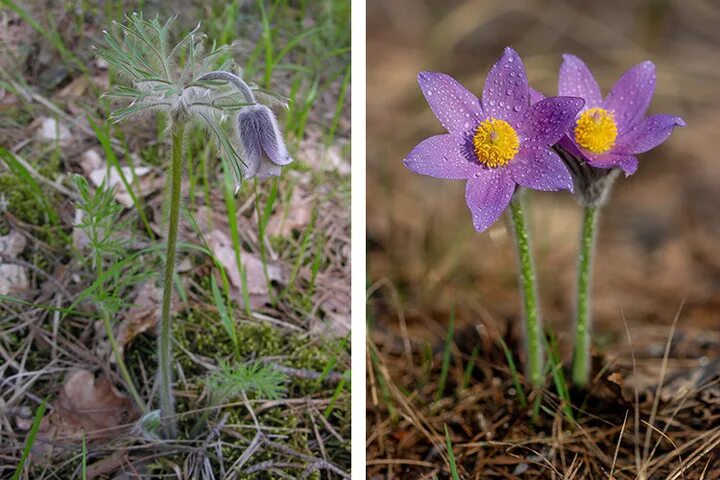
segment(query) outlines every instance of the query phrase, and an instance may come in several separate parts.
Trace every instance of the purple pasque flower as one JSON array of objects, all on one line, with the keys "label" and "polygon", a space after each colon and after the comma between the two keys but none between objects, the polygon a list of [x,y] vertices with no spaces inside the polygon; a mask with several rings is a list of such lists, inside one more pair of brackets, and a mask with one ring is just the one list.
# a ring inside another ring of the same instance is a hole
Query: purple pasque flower
[{"label": "purple pasque flower", "polygon": [[572,127],[558,144],[565,151],[597,168],[608,168],[619,167],[629,176],[637,170],[638,161],[635,155],[649,151],[666,140],[676,126],[686,126],[685,121],[680,116],[664,115],[645,116],[654,93],[656,76],[654,63],[646,61],[631,68],[620,78],[604,100],[597,83],[587,66],[576,56],[565,54],[560,68],[558,94],[580,97],[585,100],[585,104]]},{"label": "purple pasque flower", "polygon": [[239,136],[245,153],[245,170],[243,176],[247,179],[255,177],[262,179],[279,175],[282,167],[292,162],[292,159],[288,153],[275,115],[267,106],[259,104],[242,107],[237,116],[237,124]]},{"label": "purple pasque flower", "polygon": [[523,62],[513,49],[507,48],[489,72],[482,94],[482,101],[447,74],[424,71],[418,75],[419,85],[434,113],[448,133],[428,138],[416,146],[404,160],[405,166],[413,172],[438,178],[466,180],[466,202],[471,211],[475,229],[481,233],[496,221],[508,206],[517,185],[538,190],[554,191],[564,189],[572,191],[573,183],[567,168],[555,152],[550,149],[571,126],[583,103],[582,98],[550,97],[530,106],[528,83]]}]

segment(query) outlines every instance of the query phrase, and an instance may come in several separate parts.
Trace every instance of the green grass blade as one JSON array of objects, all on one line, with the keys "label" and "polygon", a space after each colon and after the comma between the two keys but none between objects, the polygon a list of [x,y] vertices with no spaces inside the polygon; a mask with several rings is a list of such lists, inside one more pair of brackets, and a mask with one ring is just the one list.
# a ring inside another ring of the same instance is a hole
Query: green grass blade
[{"label": "green grass blade", "polygon": [[83,431],[82,438],[82,467],[81,474],[82,480],[87,480],[87,452],[86,437],[84,432]]},{"label": "green grass blade", "polygon": [[47,406],[46,400],[43,400],[37,410],[34,419],[27,437],[21,458],[16,470],[11,480],[19,480],[22,475],[26,461],[29,456],[37,435],[40,425],[45,413]]},{"label": "green grass blade", "polygon": [[248,317],[252,318],[247,278],[247,273],[241,259],[241,249],[236,216],[236,208],[234,194],[234,180],[226,161],[222,160],[222,164],[224,180],[224,187],[223,191],[226,205],[228,223],[230,231],[231,239],[237,267],[241,275],[241,286],[245,311]]},{"label": "green grass blade", "polygon": [[451,310],[443,356],[440,377],[438,383],[438,388],[435,395],[435,400],[437,401],[443,397],[448,375],[452,352],[452,347],[454,336],[454,330],[455,312],[454,308]]},{"label": "green grass blade", "polygon": [[444,426],[445,430],[446,444],[448,453],[450,470],[451,472],[451,478],[454,480],[459,480],[459,476],[458,472],[455,458],[448,430],[446,425]]},{"label": "green grass blade", "polygon": [[498,340],[503,350],[507,362],[511,372],[513,383],[517,393],[520,403],[523,408],[527,406],[527,400],[521,382],[521,375],[517,368],[511,352],[508,346],[502,337],[498,336]]},{"label": "green grass blade", "polygon": [[329,145],[334,141],[335,136],[343,111],[347,92],[350,81],[350,67],[348,66],[346,70],[336,104],[336,107],[331,127],[328,132],[326,138],[326,144]]},{"label": "green grass blade", "polygon": [[476,345],[472,351],[463,375],[463,380],[459,390],[464,390],[469,384],[472,377],[472,373],[474,369],[476,361],[479,355],[480,347]]},{"label": "green grass blade", "polygon": [[548,338],[546,338],[546,349],[548,352],[548,361],[550,365],[550,369],[557,392],[562,402],[562,407],[565,414],[569,420],[574,421],[572,406],[568,385],[564,374],[563,365],[560,359],[559,351],[556,339],[552,333],[548,333]]},{"label": "green grass blade", "polygon": [[350,371],[346,370],[342,378],[338,384],[326,408],[323,413],[323,415],[326,419],[329,418],[334,408],[336,402],[340,395],[343,391],[347,382],[350,380]]},{"label": "green grass blade", "polygon": [[239,347],[236,329],[235,328],[235,324],[227,308],[226,299],[223,298],[214,276],[210,275],[211,283],[211,287],[214,301],[220,315],[220,318],[224,328],[228,334],[235,348],[235,352],[239,352]]}]

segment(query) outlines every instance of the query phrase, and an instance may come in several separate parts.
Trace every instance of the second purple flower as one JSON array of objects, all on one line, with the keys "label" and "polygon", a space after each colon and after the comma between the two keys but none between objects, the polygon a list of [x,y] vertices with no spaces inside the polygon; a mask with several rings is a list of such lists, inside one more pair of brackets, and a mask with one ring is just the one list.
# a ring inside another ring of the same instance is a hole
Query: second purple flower
[{"label": "second purple flower", "polygon": [[450,76],[441,73],[423,72],[418,75],[419,84],[432,110],[448,133],[428,138],[415,147],[403,162],[413,172],[438,178],[467,180],[466,191],[466,202],[471,211],[475,230],[483,231],[493,224],[506,209],[518,185],[532,189],[549,191],[572,190],[573,184],[570,174],[562,161],[551,148],[573,124],[576,116],[584,105],[584,99],[572,97],[550,97],[530,106],[529,87],[524,66],[518,54],[508,47],[489,73],[480,100]]}]

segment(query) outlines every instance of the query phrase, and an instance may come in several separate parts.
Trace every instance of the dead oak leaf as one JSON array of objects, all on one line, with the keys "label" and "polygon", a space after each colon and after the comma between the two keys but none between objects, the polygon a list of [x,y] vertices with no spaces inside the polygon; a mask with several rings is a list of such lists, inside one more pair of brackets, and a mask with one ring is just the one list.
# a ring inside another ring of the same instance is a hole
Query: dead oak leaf
[{"label": "dead oak leaf", "polygon": [[314,320],[310,327],[311,333],[333,338],[343,337],[350,332],[351,320],[351,300],[350,293],[343,279],[337,275],[323,273],[318,276],[317,282],[318,291],[315,293],[314,298],[318,310],[324,314],[324,318],[320,319],[313,316]]},{"label": "dead oak leaf", "polygon": [[[256,308],[270,302],[268,283],[275,282],[284,283],[288,281],[281,265],[271,262],[267,262],[267,279],[262,260],[253,253],[241,250],[240,255],[240,260],[244,270],[251,307]],[[206,236],[207,244],[217,261],[223,266],[234,289],[234,298],[240,305],[244,305],[243,298],[243,276],[237,265],[236,257],[230,237],[220,230],[214,229]]]},{"label": "dead oak leaf", "polygon": [[270,217],[267,227],[267,234],[270,236],[278,236],[287,237],[294,231],[302,230],[311,221],[313,208],[313,203],[311,197],[303,195],[297,187],[293,192],[287,208],[282,208],[277,211]]},{"label": "dead oak leaf", "polygon": [[92,372],[87,370],[77,370],[68,376],[57,398],[53,403],[53,412],[42,419],[33,450],[35,454],[51,458],[54,445],[62,446],[81,441],[83,436],[90,442],[96,443],[116,438],[129,429],[129,424],[138,418],[139,412],[130,398],[116,389],[107,377],[96,378]]},{"label": "dead oak leaf", "polygon": [[[155,327],[158,323],[160,307],[162,300],[163,293],[162,289],[156,286],[154,281],[148,281],[137,287],[137,294],[131,308],[127,311],[118,327],[116,337],[121,351],[129,343],[137,336]],[[173,311],[177,311],[177,302],[171,307]]]}]

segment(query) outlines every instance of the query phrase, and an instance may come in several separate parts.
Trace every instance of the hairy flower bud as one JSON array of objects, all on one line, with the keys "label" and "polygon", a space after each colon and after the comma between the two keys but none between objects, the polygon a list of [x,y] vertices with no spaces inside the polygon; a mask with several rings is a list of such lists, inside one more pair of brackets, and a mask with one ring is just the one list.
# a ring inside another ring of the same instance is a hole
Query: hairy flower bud
[{"label": "hairy flower bud", "polygon": [[288,153],[279,128],[275,114],[266,106],[257,104],[242,108],[237,117],[237,124],[240,140],[244,148],[246,167],[243,175],[247,179],[257,177],[262,179],[279,175],[281,171],[280,167],[291,163],[292,159]]}]

